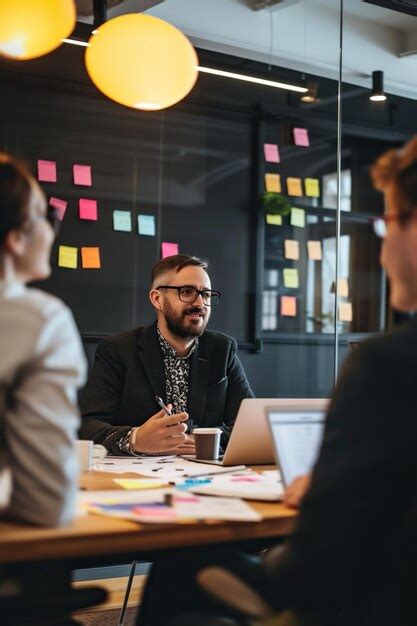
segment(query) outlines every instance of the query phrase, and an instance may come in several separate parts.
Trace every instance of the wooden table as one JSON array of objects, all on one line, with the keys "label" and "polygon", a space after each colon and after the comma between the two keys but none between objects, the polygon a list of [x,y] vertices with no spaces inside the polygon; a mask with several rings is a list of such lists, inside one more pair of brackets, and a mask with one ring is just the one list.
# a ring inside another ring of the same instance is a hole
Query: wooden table
[{"label": "wooden table", "polygon": [[[104,557],[145,558],[158,551],[176,548],[258,540],[272,540],[287,535],[293,527],[295,513],[278,503],[249,502],[264,518],[259,522],[195,522],[183,524],[143,524],[96,515],[89,515],[77,519],[68,527],[57,529],[38,528],[24,524],[0,522],[0,564],[6,564],[61,560],[73,563],[78,560]],[[120,478],[121,474],[115,475],[93,471],[82,475],[81,484],[82,489],[114,489],[118,486],[113,481],[114,476]],[[125,477],[137,477],[137,474],[124,474]]]}]

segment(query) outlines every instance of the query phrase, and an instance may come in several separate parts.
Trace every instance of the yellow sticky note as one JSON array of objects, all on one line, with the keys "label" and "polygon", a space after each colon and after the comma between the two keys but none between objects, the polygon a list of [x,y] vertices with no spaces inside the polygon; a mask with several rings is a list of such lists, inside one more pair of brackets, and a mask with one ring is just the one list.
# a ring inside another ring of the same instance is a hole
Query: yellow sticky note
[{"label": "yellow sticky note", "polygon": [[113,479],[113,482],[121,486],[125,489],[138,490],[159,488],[167,485],[167,482],[157,481],[151,478],[149,479],[141,479],[129,478],[127,479]]},{"label": "yellow sticky note", "polygon": [[101,268],[100,251],[98,247],[81,247],[82,267],[85,269],[97,269]]},{"label": "yellow sticky note", "polygon": [[293,296],[281,296],[281,315],[286,316],[295,317],[297,313],[297,299]]},{"label": "yellow sticky note", "polygon": [[305,195],[311,197],[319,197],[320,195],[320,191],[319,180],[314,178],[305,178],[304,182],[305,186]]},{"label": "yellow sticky note", "polygon": [[344,303],[340,303],[339,306],[339,321],[346,322],[352,322],[353,316],[352,305],[349,301]]},{"label": "yellow sticky note", "polygon": [[312,241],[307,241],[308,257],[311,260],[317,261],[322,260],[322,248],[321,241]]},{"label": "yellow sticky note", "polygon": [[298,269],[294,268],[286,268],[283,270],[284,286],[287,288],[295,288],[295,289],[299,287],[299,280]]},{"label": "yellow sticky note", "polygon": [[305,212],[303,209],[292,207],[291,212],[290,222],[292,226],[303,228],[305,227]]},{"label": "yellow sticky note", "polygon": [[302,183],[301,178],[295,178],[289,177],[286,179],[287,185],[287,194],[290,196],[295,196],[299,197],[303,196]]},{"label": "yellow sticky note", "polygon": [[280,175],[278,174],[269,173],[265,174],[265,188],[267,192],[275,192],[280,193],[281,191],[281,182]]},{"label": "yellow sticky note", "polygon": [[64,246],[59,246],[58,261],[58,266],[63,268],[76,269],[78,260],[78,247]]},{"label": "yellow sticky note", "polygon": [[298,260],[299,258],[299,242],[295,240],[285,240],[284,245],[284,251],[285,251],[284,255],[286,259],[294,260]]},{"label": "yellow sticky note", "polygon": [[282,224],[282,216],[280,215],[267,214],[266,216],[266,220],[267,224],[279,226],[283,225]]}]

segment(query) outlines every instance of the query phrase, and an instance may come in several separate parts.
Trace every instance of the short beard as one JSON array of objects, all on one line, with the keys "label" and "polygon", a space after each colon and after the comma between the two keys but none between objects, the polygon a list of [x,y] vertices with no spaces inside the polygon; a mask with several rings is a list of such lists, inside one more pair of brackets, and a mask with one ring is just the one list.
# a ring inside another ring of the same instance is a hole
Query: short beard
[{"label": "short beard", "polygon": [[[184,323],[184,313],[176,316],[172,311],[168,304],[165,311],[163,311],[165,320],[167,327],[172,334],[178,338],[183,339],[189,339],[201,336],[205,330],[208,322],[208,312],[203,319],[203,325],[199,326],[190,325],[186,327]],[[193,307],[186,311],[189,312],[193,311]],[[194,310],[199,311],[199,308]]]}]

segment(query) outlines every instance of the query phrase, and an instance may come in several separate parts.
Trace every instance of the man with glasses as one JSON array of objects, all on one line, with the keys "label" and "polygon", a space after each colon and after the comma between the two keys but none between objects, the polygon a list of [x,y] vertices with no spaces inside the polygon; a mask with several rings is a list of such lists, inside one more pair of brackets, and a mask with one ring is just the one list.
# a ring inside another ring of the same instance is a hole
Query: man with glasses
[{"label": "man with glasses", "polygon": [[[161,259],[152,270],[152,282],[149,296],[158,320],[149,327],[141,327],[104,340],[98,348],[93,369],[81,399],[82,420],[81,437],[103,444],[112,454],[129,454],[194,453],[194,443],[191,434],[192,426],[220,426],[223,432],[222,446],[226,446],[241,400],[254,396],[238,357],[236,341],[223,334],[206,330],[212,307],[219,302],[221,294],[211,288],[207,262],[197,258],[181,254]],[[161,410],[161,398],[165,408]]]}]

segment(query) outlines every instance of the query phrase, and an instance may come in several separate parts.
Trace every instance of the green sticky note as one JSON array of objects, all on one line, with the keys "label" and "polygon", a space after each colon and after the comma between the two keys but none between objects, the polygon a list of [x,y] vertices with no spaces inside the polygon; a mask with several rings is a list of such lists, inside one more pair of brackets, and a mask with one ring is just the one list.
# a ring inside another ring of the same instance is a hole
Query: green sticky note
[{"label": "green sticky note", "polygon": [[115,231],[119,231],[130,232],[132,231],[132,226],[131,215],[130,211],[115,210],[113,213],[113,227]]},{"label": "green sticky note", "polygon": [[291,210],[291,215],[290,222],[292,226],[303,228],[305,227],[305,211],[302,209],[293,207]]},{"label": "green sticky note", "polygon": [[142,235],[151,236],[155,236],[156,229],[155,224],[155,215],[147,215],[139,214],[138,217],[138,234]]},{"label": "green sticky note", "polygon": [[284,286],[287,288],[293,288],[297,289],[299,286],[299,280],[298,269],[294,268],[286,268],[283,270]]},{"label": "green sticky note", "polygon": [[266,216],[266,220],[267,224],[279,226],[283,225],[282,224],[282,216],[280,215],[267,214]]}]

